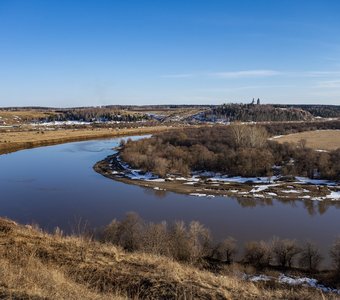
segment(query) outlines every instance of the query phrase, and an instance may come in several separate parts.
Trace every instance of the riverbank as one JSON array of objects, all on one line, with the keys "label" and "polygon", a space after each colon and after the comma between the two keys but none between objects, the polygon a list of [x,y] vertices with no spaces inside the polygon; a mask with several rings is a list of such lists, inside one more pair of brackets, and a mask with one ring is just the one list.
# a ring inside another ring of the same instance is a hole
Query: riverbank
[{"label": "riverbank", "polygon": [[245,178],[241,177],[230,177],[219,174],[214,174],[207,172],[203,172],[197,173],[190,177],[168,175],[163,179],[151,173],[144,173],[139,170],[132,169],[120,159],[119,152],[95,164],[95,171],[111,179],[123,182],[129,184],[133,184],[154,189],[158,191],[168,191],[195,196],[208,197],[223,196],[241,198],[276,199],[291,201],[299,199],[303,200],[326,201],[340,201],[340,183],[323,180],[314,180],[301,177],[291,178],[275,177]]},{"label": "riverbank", "polygon": [[110,244],[101,243],[93,240],[88,235],[72,236],[64,236],[60,230],[56,229],[54,234],[49,234],[36,227],[20,225],[7,219],[0,219],[0,290],[1,298],[10,299],[129,299],[133,298],[164,299],[309,299],[316,299],[320,296],[324,299],[336,299],[337,295],[333,293],[323,292],[322,288],[312,288],[309,284],[289,283],[295,279],[281,274],[278,281],[270,280],[268,276],[257,276],[254,272],[245,276],[244,269],[236,266],[222,272],[216,273],[185,264],[179,263],[165,257],[145,253],[133,252],[125,252],[120,248]]},{"label": "riverbank", "polygon": [[112,128],[93,128],[71,129],[56,129],[40,131],[42,130],[12,131],[4,131],[0,133],[0,155],[25,149],[71,142],[114,137],[130,135],[134,135],[151,134],[172,129],[174,128],[170,126],[155,126],[151,127],[127,128],[126,129]]}]

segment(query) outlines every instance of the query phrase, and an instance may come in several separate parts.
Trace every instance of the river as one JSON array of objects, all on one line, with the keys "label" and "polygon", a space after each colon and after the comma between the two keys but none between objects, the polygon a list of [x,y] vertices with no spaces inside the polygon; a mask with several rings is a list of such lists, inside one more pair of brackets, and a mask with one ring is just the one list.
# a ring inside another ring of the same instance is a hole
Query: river
[{"label": "river", "polygon": [[[144,188],[110,180],[95,172],[92,167],[98,161],[113,153],[112,148],[118,145],[121,138],[77,142],[24,150],[0,156],[0,215],[25,224],[34,223],[47,230],[52,230],[57,226],[69,233],[81,219],[92,227],[102,227],[115,218],[120,219],[129,211],[137,212],[143,219],[154,222],[181,220],[187,221],[198,220],[209,228],[217,240],[231,235],[241,243],[251,240],[270,239],[275,235],[284,238],[293,238],[301,241],[309,239],[317,242],[326,257],[330,243],[340,234],[340,204],[335,202],[330,204],[314,201],[293,201],[285,202],[274,200],[238,200],[234,198],[220,197],[211,198],[190,196]],[[130,137],[136,139],[142,137]]]}]

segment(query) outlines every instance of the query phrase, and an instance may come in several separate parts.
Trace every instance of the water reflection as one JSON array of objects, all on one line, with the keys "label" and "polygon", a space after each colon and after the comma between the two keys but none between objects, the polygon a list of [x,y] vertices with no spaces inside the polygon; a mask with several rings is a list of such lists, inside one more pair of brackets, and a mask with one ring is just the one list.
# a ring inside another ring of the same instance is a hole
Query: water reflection
[{"label": "water reflection", "polygon": [[242,207],[270,206],[274,206],[274,201],[276,201],[294,208],[298,207],[298,203],[303,203],[303,206],[311,217],[318,214],[321,215],[325,214],[329,208],[333,206],[337,209],[340,209],[340,202],[338,201],[327,200],[321,201],[316,201],[305,199],[281,199],[259,198],[236,198],[238,203]]},{"label": "water reflection", "polygon": [[129,211],[136,211],[143,219],[155,222],[181,220],[188,222],[196,220],[209,227],[216,239],[234,236],[241,243],[251,240],[268,240],[275,235],[284,238],[293,238],[300,240],[311,239],[321,244],[327,257],[328,247],[340,232],[339,202],[325,201],[321,202],[304,200],[279,200],[266,198],[250,199],[241,199],[226,197],[197,197],[125,184],[111,180],[95,172],[92,167],[98,161],[113,153],[112,147],[118,146],[120,139],[100,140],[66,144],[26,150],[0,156],[0,215],[13,219],[21,223],[35,222],[45,229],[52,230],[57,226],[65,232],[70,232],[75,218],[85,220],[94,227],[101,227],[111,222],[113,218],[121,219]]}]

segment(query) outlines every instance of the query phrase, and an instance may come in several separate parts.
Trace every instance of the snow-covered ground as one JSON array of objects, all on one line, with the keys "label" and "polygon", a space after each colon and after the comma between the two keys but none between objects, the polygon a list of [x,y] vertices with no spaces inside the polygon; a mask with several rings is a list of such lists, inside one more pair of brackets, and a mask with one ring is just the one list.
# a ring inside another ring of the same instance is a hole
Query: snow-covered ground
[{"label": "snow-covered ground", "polygon": [[75,121],[52,121],[54,122],[50,122],[32,123],[29,125],[34,126],[64,126],[81,125],[87,125],[91,124],[91,122]]},{"label": "snow-covered ground", "polygon": [[318,185],[323,185],[334,186],[338,184],[337,182],[327,180],[315,179],[311,179],[306,177],[302,177],[296,176],[298,177],[295,177],[297,181],[297,183],[307,184]]},{"label": "snow-covered ground", "polygon": [[283,137],[283,135],[276,135],[278,136],[274,136],[270,138],[268,139],[270,140],[277,139]]},{"label": "snow-covered ground", "polygon": [[340,296],[340,290],[338,289],[334,289],[326,286],[322,284],[319,284],[317,280],[313,278],[303,277],[293,277],[287,276],[283,274],[280,274],[278,278],[261,274],[262,275],[255,275],[251,276],[247,275],[244,275],[244,279],[254,282],[265,281],[275,281],[282,284],[286,284],[294,286],[303,286],[315,288],[321,290],[322,292],[339,294]]},{"label": "snow-covered ground", "polygon": [[[193,172],[191,177],[186,177],[168,174],[164,179],[150,172],[144,172],[140,170],[133,169],[118,156],[116,159],[124,170],[123,172],[112,171],[112,174],[119,174],[133,180],[137,180],[153,182],[178,181],[185,185],[192,186],[199,182],[214,187],[222,185],[227,185],[232,183],[243,184],[255,184],[250,191],[241,191],[234,189],[230,189],[228,192],[235,194],[257,198],[270,198],[281,197],[285,198],[294,196],[297,199],[306,199],[318,201],[329,200],[335,200],[340,201],[340,190],[337,182],[325,180],[310,179],[305,177],[295,177],[296,180],[289,185],[284,182],[280,182],[280,177],[276,176],[268,177],[247,177],[235,176],[233,177],[219,173],[209,172],[205,171],[199,172]],[[329,187],[329,195],[325,194],[322,196],[318,196],[304,195],[312,192],[306,189],[307,185],[313,185],[318,186],[320,185]],[[197,190],[189,195],[204,197],[214,196],[207,193],[199,193],[199,190]],[[266,190],[277,187],[275,191]],[[279,190],[278,186],[282,186],[283,189]],[[211,189],[203,189],[206,191],[211,191]],[[296,185],[301,185],[301,187],[296,187]]]},{"label": "snow-covered ground", "polygon": [[[91,122],[79,121],[73,121],[69,120],[67,121],[60,121],[42,122],[30,123],[29,125],[36,127],[39,126],[43,126],[47,127],[52,126],[66,126],[81,125],[100,124],[115,124],[126,123],[128,122],[120,121],[95,121]],[[140,121],[136,121],[133,123],[142,123],[146,121],[142,120]]]}]

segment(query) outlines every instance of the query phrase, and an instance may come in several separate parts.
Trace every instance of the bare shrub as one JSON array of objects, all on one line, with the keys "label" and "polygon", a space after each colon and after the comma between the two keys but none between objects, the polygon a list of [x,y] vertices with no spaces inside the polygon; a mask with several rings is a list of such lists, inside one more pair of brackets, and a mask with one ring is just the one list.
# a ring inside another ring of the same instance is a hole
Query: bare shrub
[{"label": "bare shrub", "polygon": [[320,255],[320,251],[314,243],[308,241],[302,246],[301,251],[299,262],[300,266],[307,269],[311,271],[313,270],[317,270],[319,265],[321,262],[323,258],[321,254]]},{"label": "bare shrub", "polygon": [[187,229],[184,222],[182,221],[176,221],[172,226],[170,232],[171,253],[173,257],[177,260],[184,261],[189,261],[190,257],[189,242],[187,236]]},{"label": "bare shrub", "polygon": [[270,264],[271,256],[271,246],[267,243],[263,241],[252,241],[245,244],[244,262],[252,265],[257,268],[262,268],[267,266]]},{"label": "bare shrub", "polygon": [[159,176],[163,177],[167,174],[168,170],[169,164],[167,160],[163,158],[157,157],[155,160],[155,165],[154,170],[155,174],[159,175]]},{"label": "bare shrub", "polygon": [[231,135],[235,147],[240,147],[244,146],[245,142],[246,128],[246,126],[233,123],[235,124],[230,125]]},{"label": "bare shrub", "polygon": [[264,127],[258,126],[247,126],[246,135],[245,137],[247,142],[248,146],[252,148],[262,148],[267,143],[268,135],[267,131]]},{"label": "bare shrub", "polygon": [[189,244],[190,258],[191,262],[195,262],[204,257],[207,256],[210,250],[211,235],[209,230],[197,221],[192,221],[189,225],[188,236],[189,240]]},{"label": "bare shrub", "polygon": [[335,270],[339,275],[340,273],[340,237],[338,237],[333,243],[330,250],[330,256],[332,260]]},{"label": "bare shrub", "polygon": [[103,239],[104,241],[112,243],[116,245],[119,245],[120,237],[120,232],[119,234],[120,226],[120,222],[115,219],[113,220],[112,220],[110,224],[105,227],[102,233]]},{"label": "bare shrub", "polygon": [[120,224],[119,229],[119,242],[121,246],[125,249],[129,251],[133,251],[138,250],[140,246],[141,240],[140,241],[142,231],[143,223],[142,219],[140,218],[138,214],[131,212],[129,212]]},{"label": "bare shrub", "polygon": [[272,248],[273,254],[273,255],[278,265],[284,268],[285,267],[292,267],[293,261],[296,255],[300,253],[301,251],[300,247],[298,246],[296,241],[295,240],[285,239],[280,239],[276,237],[273,240]]},{"label": "bare shrub", "polygon": [[144,225],[142,220],[137,213],[129,212],[121,222],[114,220],[104,229],[103,235],[103,239],[108,242],[118,245],[122,247],[128,251],[135,251],[140,249],[142,240],[141,239]]},{"label": "bare shrub", "polygon": [[222,261],[228,264],[231,264],[234,260],[234,258],[237,252],[237,244],[235,239],[231,237],[228,237],[228,238],[217,244],[217,246],[213,249],[212,256],[214,258],[220,261]]},{"label": "bare shrub", "polygon": [[158,255],[162,255],[169,256],[170,252],[169,248],[170,244],[169,235],[167,229],[167,223],[165,222],[156,224],[154,223],[149,223],[145,228],[143,235],[142,240],[141,250],[149,253],[153,253]]},{"label": "bare shrub", "polygon": [[202,258],[208,255],[210,250],[210,233],[208,229],[198,222],[194,221],[190,223],[188,229],[184,222],[180,221],[174,223],[169,233],[170,242],[171,248],[171,253],[174,258],[178,260],[187,262],[194,263],[198,261]]}]

